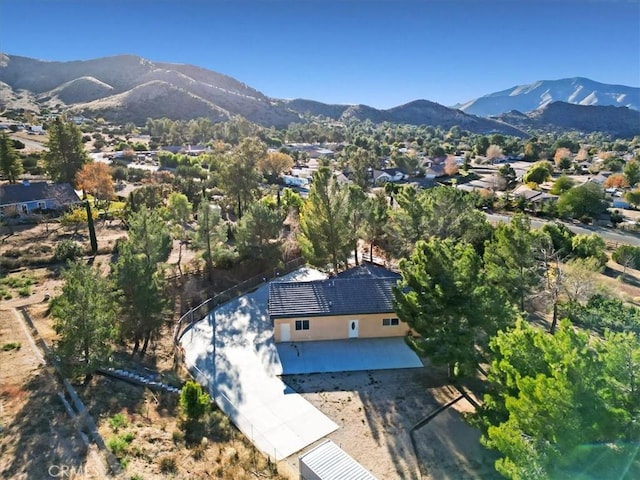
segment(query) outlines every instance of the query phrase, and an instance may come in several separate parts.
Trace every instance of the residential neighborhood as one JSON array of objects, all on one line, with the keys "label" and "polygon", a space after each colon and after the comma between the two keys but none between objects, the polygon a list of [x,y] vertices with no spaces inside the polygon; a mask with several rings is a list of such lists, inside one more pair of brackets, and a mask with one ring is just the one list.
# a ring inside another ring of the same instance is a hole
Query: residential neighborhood
[{"label": "residential neighborhood", "polygon": [[494,480],[628,480],[640,478],[640,51],[640,3],[632,2],[360,2],[352,0],[317,2],[23,2],[4,0],[0,33],[0,477],[8,479],[221,480]]}]

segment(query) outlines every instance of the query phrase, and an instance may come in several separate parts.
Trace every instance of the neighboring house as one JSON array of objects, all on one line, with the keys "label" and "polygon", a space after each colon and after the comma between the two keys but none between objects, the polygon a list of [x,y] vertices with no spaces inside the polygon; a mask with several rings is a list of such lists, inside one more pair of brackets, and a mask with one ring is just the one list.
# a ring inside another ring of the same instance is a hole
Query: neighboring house
[{"label": "neighboring house", "polygon": [[399,320],[393,309],[393,298],[392,289],[400,278],[398,274],[380,267],[366,264],[343,272],[334,277],[322,280],[302,282],[275,282],[270,284],[268,308],[276,342],[288,342],[405,336],[412,330],[407,324]]},{"label": "neighboring house", "polygon": [[283,183],[288,186],[303,187],[308,187],[310,183],[310,179],[309,178],[293,176],[294,175],[282,175]]},{"label": "neighboring house", "polygon": [[31,183],[27,181],[23,181],[23,183],[17,184],[0,185],[0,217],[11,216],[27,216],[37,211],[48,210],[60,210],[75,204],[80,203],[80,199],[70,183],[59,184],[52,184],[44,182]]},{"label": "neighboring house", "polygon": [[595,176],[590,178],[589,182],[595,183],[599,185],[604,185],[604,184],[609,176],[610,176],[612,172],[605,171],[601,171],[596,175]]},{"label": "neighboring house", "polygon": [[445,168],[443,164],[431,163],[430,165],[426,163],[423,166],[425,178],[431,179],[432,180],[436,178],[441,177],[446,175]]},{"label": "neighboring house", "polygon": [[554,201],[558,199],[558,196],[532,189],[525,185],[521,185],[513,190],[512,194],[517,197],[521,197],[525,199],[527,203],[531,203],[535,207],[540,206],[544,203]]},{"label": "neighboring house", "polygon": [[42,125],[31,125],[29,128],[29,132],[35,134],[43,135],[45,133],[44,128]]},{"label": "neighboring house", "polygon": [[396,168],[390,168],[382,170],[372,170],[373,179],[373,183],[378,185],[383,183],[392,182],[399,182],[408,178],[408,175],[401,170]]}]

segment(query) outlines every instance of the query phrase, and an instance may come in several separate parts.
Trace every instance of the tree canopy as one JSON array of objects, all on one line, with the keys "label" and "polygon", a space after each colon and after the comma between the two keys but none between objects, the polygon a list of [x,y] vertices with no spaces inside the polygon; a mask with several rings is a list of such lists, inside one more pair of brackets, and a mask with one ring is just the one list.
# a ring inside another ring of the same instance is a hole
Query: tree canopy
[{"label": "tree canopy", "polygon": [[90,377],[93,372],[107,361],[112,351],[112,341],[117,337],[117,317],[118,307],[113,292],[113,284],[107,279],[102,277],[98,269],[78,261],[69,264],[63,271],[62,277],[64,281],[61,294],[53,299],[51,311],[54,318],[54,328],[59,337],[55,345],[55,351],[65,365],[74,373],[80,373]]},{"label": "tree canopy", "polygon": [[456,375],[468,375],[474,372],[486,347],[487,339],[513,321],[514,313],[502,296],[486,279],[482,267],[482,259],[471,245],[451,239],[442,240],[434,237],[427,241],[419,241],[410,258],[401,260],[402,284],[394,289],[395,310],[401,320],[405,321],[422,336],[424,349],[434,363],[449,365],[451,372]]},{"label": "tree canopy", "polygon": [[19,155],[14,147],[13,142],[3,131],[0,135],[0,170],[10,183],[15,183],[17,179],[23,172],[23,166]]},{"label": "tree canopy", "polygon": [[167,260],[171,245],[171,239],[168,226],[156,211],[143,208],[131,215],[129,222],[129,238],[120,244],[118,250],[118,259],[113,270],[115,281],[122,295],[122,300],[124,305],[122,327],[123,334],[134,342],[133,353],[144,355],[149,342],[161,326],[168,305],[165,294],[165,280],[159,264]]},{"label": "tree canopy", "polygon": [[349,190],[338,183],[328,167],[322,167],[313,174],[313,181],[307,200],[303,206],[300,217],[300,234],[298,239],[304,256],[313,264],[323,268],[329,265],[335,270],[346,265],[349,253],[353,244],[352,240],[354,235],[350,227]]},{"label": "tree canopy", "polygon": [[109,167],[106,163],[98,162],[84,164],[80,170],[76,174],[76,186],[94,197],[95,205],[100,204],[107,207],[115,193],[113,181]]},{"label": "tree canopy", "polygon": [[55,182],[74,182],[78,171],[90,160],[82,141],[82,133],[74,123],[65,121],[62,117],[58,117],[48,125],[48,151],[45,155],[45,163],[47,171]]},{"label": "tree canopy", "polygon": [[635,373],[640,366],[640,346],[637,336],[631,333],[605,333],[603,338],[591,336],[585,331],[577,330],[565,319],[553,336],[520,320],[513,330],[500,332],[490,343],[493,358],[489,372],[490,389],[479,417],[485,433],[483,443],[501,453],[501,458],[496,461],[496,469],[506,477],[516,479],[574,478],[577,474],[590,478],[621,478],[630,473],[630,479],[640,475],[640,459],[634,458],[640,436],[640,383]]},{"label": "tree canopy", "polygon": [[558,201],[558,211],[560,215],[568,217],[577,218],[587,217],[596,218],[606,210],[606,205],[604,199],[604,191],[602,187],[594,183],[586,183],[586,184],[574,187],[563,193]]}]

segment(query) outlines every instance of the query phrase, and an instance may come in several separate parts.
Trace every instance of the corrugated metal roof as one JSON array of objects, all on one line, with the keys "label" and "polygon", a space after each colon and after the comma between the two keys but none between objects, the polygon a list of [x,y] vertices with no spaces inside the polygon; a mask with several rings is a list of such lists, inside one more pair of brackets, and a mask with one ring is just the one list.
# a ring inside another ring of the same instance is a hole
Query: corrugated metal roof
[{"label": "corrugated metal roof", "polygon": [[394,312],[392,288],[398,283],[398,278],[379,278],[353,277],[351,278],[333,278],[324,280],[304,282],[275,282],[270,284],[268,309],[271,318],[290,318],[304,316],[318,316],[388,313]]},{"label": "corrugated metal roof", "polygon": [[310,469],[319,479],[326,480],[377,480],[375,477],[331,440],[325,442],[299,457],[299,461]]}]

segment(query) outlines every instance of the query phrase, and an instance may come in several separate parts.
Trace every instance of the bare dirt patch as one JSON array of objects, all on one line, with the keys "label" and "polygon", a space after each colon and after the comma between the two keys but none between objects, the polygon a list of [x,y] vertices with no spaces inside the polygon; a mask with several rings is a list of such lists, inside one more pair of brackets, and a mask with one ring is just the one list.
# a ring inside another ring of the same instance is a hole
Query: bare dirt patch
[{"label": "bare dirt patch", "polygon": [[[460,412],[472,408],[469,404],[457,403],[445,413],[451,421],[430,422],[416,432],[415,438],[419,446],[416,458],[409,432],[418,422],[459,396],[459,392],[448,384],[445,371],[428,366],[420,369],[412,369],[285,376],[284,381],[341,427],[328,437],[377,477],[383,479],[492,478],[475,469],[488,462],[492,470],[493,459],[479,443],[479,432],[465,423]],[[441,441],[447,439],[469,439],[462,443]],[[432,442],[435,437],[442,440],[437,444]],[[438,470],[433,470],[435,460],[438,464]]]},{"label": "bare dirt patch", "polygon": [[3,309],[0,313],[0,347],[10,344],[18,344],[19,348],[6,349],[0,348],[0,449],[0,477],[15,480],[49,478],[49,471],[58,472],[62,469],[66,471],[84,472],[86,479],[101,478],[102,468],[87,451],[57,394],[58,386],[48,367],[42,366],[40,353],[32,347],[15,311]]},{"label": "bare dirt patch", "polygon": [[[227,417],[215,408],[204,423],[204,437],[193,442],[186,438],[180,420],[177,394],[153,390],[101,375],[95,375],[87,385],[74,385],[83,400],[107,445],[119,460],[123,470],[118,478],[146,478],[200,479],[219,478],[223,479],[288,478],[279,475],[276,470],[229,421]],[[126,345],[121,345],[113,358],[118,366],[134,371],[158,373],[164,383],[180,386],[189,376],[176,359],[172,339],[172,323],[168,321],[143,358],[132,358]],[[52,328],[47,303],[39,303],[28,307],[42,338],[50,344],[55,340],[56,335]],[[124,419],[115,426],[113,418],[117,415]]]}]

